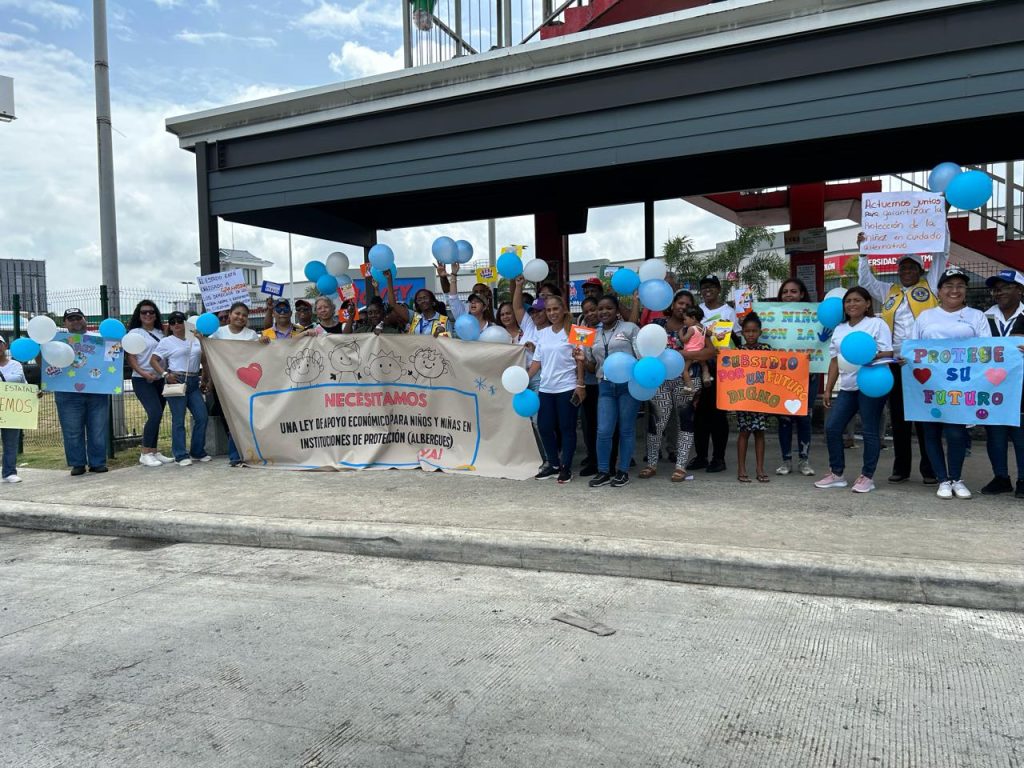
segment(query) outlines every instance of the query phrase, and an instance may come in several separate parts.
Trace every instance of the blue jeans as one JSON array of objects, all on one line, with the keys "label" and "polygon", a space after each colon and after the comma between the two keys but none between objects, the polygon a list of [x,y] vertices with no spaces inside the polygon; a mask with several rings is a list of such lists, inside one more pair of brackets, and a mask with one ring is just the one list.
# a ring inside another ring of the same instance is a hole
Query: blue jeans
[{"label": "blue jeans", "polygon": [[996,477],[1009,477],[1008,460],[1008,442],[1012,442],[1016,460],[1018,481],[1024,481],[1024,428],[999,425],[986,427],[986,446],[989,459]]},{"label": "blue jeans", "polygon": [[795,425],[798,442],[798,459],[807,459],[809,455],[809,447],[812,432],[811,415],[817,396],[820,376],[812,373],[809,378],[808,395],[808,414],[804,416],[778,416],[778,437],[783,461],[790,461],[792,457],[792,439]]},{"label": "blue jeans", "polygon": [[[187,377],[186,395],[182,397],[173,397],[167,398],[172,417],[172,450],[175,461],[180,461],[191,456],[197,459],[206,456],[205,444],[208,415],[205,401],[199,389],[199,375],[193,374]],[[186,407],[192,416],[193,424],[191,439],[191,452],[186,452],[186,438],[185,423]],[[178,381],[182,380],[179,374]]]},{"label": "blue jeans", "polygon": [[618,452],[618,471],[628,472],[635,445],[635,432],[639,402],[630,395],[626,384],[618,384],[605,380],[600,382],[597,409],[597,456],[598,472],[609,473],[613,439],[617,426],[619,431]]},{"label": "blue jeans", "polygon": [[0,439],[2,439],[2,477],[5,478],[11,475],[15,475],[17,467],[17,454],[21,432],[21,429],[6,428],[0,430]]},{"label": "blue jeans", "polygon": [[241,457],[234,442],[233,438],[229,432],[227,438],[227,446],[229,461],[233,463],[241,461]]},{"label": "blue jeans", "polygon": [[544,446],[547,462],[554,468],[571,468],[577,440],[577,428],[578,407],[570,402],[574,390],[561,393],[539,393],[540,403],[538,418],[538,426]]},{"label": "blue jeans", "polygon": [[69,392],[54,392],[55,400],[62,432],[66,460],[69,466],[98,468],[106,465],[108,426],[110,407],[110,395]]},{"label": "blue jeans", "polygon": [[858,391],[840,391],[833,400],[826,424],[826,439],[830,467],[833,473],[842,476],[845,470],[845,455],[843,443],[843,434],[850,421],[859,411],[862,424],[864,443],[862,475],[868,478],[872,478],[877,466],[881,448],[880,431],[881,416],[886,400],[885,396],[877,398],[869,397]]},{"label": "blue jeans", "polygon": [[166,401],[162,395],[164,381],[161,379],[151,382],[142,377],[132,376],[132,382],[134,391],[147,416],[143,429],[141,446],[145,448],[154,449],[158,448],[159,430]]},{"label": "blue jeans", "polygon": [[[965,425],[927,422],[923,424],[925,437],[925,447],[936,478],[939,482],[960,480],[969,440],[968,432]],[[944,437],[948,448],[948,461],[941,442]]]}]

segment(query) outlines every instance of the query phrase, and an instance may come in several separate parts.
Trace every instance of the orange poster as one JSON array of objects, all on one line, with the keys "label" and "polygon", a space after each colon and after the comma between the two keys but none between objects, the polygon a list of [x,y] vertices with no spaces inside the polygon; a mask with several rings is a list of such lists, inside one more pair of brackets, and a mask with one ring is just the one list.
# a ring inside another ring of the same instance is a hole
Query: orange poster
[{"label": "orange poster", "polygon": [[721,410],[758,412],[772,414],[802,416],[808,413],[809,354],[784,351],[739,350],[722,350],[718,358],[717,369],[717,407]]},{"label": "orange poster", "polygon": [[593,347],[596,337],[596,329],[578,325],[571,325],[569,335],[569,343],[574,346],[581,347]]}]

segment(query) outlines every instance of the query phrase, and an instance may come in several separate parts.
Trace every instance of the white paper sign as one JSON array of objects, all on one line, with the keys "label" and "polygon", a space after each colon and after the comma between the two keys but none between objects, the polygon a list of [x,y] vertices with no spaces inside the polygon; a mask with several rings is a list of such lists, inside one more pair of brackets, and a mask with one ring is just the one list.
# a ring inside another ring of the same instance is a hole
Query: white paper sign
[{"label": "white paper sign", "polygon": [[207,311],[214,312],[229,309],[234,302],[243,302],[248,306],[250,302],[248,287],[243,277],[241,268],[197,277],[203,303]]},{"label": "white paper sign", "polygon": [[872,254],[934,253],[944,251],[946,243],[945,201],[943,195],[927,192],[865,193],[862,198],[862,220],[865,239],[861,245],[861,253]]}]

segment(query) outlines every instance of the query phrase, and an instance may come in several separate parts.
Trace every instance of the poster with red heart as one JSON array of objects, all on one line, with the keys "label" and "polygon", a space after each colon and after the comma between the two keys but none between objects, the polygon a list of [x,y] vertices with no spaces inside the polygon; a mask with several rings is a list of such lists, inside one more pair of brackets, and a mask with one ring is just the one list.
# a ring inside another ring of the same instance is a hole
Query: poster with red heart
[{"label": "poster with red heart", "polygon": [[935,422],[962,424],[1021,426],[1021,397],[1024,384],[1024,360],[1016,341],[999,338],[974,338],[972,339],[903,341],[902,356],[905,360],[902,378],[905,416],[908,421]]},{"label": "poster with red heart", "polygon": [[58,368],[44,363],[41,372],[41,390],[51,392],[75,392],[91,394],[121,394],[124,386],[123,363],[123,354],[120,341],[107,340],[96,334],[71,334],[65,331],[58,331],[53,341],[64,341],[75,350],[75,358],[67,368]]}]

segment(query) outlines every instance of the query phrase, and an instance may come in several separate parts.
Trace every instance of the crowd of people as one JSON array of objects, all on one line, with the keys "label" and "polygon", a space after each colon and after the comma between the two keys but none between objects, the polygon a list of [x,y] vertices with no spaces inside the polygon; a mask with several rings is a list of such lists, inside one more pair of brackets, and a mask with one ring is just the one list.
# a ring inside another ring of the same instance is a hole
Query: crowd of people
[{"label": "crowd of people", "polygon": [[[536,477],[570,483],[577,454],[577,427],[582,425],[583,457],[577,472],[592,487],[622,487],[630,482],[638,422],[647,423],[639,479],[656,478],[666,431],[673,424],[677,436],[668,451],[671,483],[692,480],[696,471],[725,472],[730,428],[728,413],[716,407],[716,355],[725,334],[736,348],[771,349],[761,341],[761,321],[754,312],[741,317],[723,300],[720,279],[710,274],[699,281],[699,298],[688,290],[678,290],[663,313],[642,309],[635,296],[627,307],[595,277],[584,282],[580,313],[575,317],[557,284],[541,283],[534,297],[521,276],[513,282],[511,298],[495,307],[491,287],[477,282],[465,300],[458,296],[458,264],[437,267],[445,302],[426,287],[416,292],[410,307],[396,301],[392,273],[385,273],[386,285],[361,308],[353,299],[339,304],[326,295],[311,301],[270,300],[261,333],[249,327],[249,307],[239,302],[218,314],[221,325],[211,338],[269,343],[325,334],[374,333],[455,336],[460,317],[472,317],[481,331],[497,325],[524,349],[531,389],[538,393],[540,408],[532,422],[541,462]],[[771,481],[765,464],[766,432],[775,422],[782,459],[774,474],[817,476],[811,464],[811,416],[819,390],[826,410],[825,439],[828,471],[813,484],[820,489],[848,488],[857,493],[872,492],[882,448],[886,404],[893,435],[893,464],[888,483],[903,483],[911,478],[912,435],[918,435],[920,480],[936,487],[938,498],[971,498],[961,473],[970,444],[970,425],[906,421],[900,382],[900,350],[906,340],[1024,336],[1024,274],[1007,268],[986,281],[994,303],[985,313],[967,306],[968,274],[947,264],[946,254],[936,254],[927,272],[919,256],[902,257],[895,283],[881,282],[862,258],[858,285],[845,291],[843,322],[832,331],[828,374],[810,376],[808,415],[776,417],[754,412],[737,412],[737,480],[748,483],[747,452],[753,436],[755,479],[763,484]],[[138,462],[149,467],[211,461],[205,447],[208,418],[221,412],[203,361],[197,333],[188,331],[184,313],[171,312],[164,321],[155,303],[145,299],[135,307],[127,329],[145,342],[145,351],[125,356],[132,372],[132,388],[146,414]],[[71,475],[105,471],[109,396],[57,392],[57,406]],[[603,376],[605,359],[617,352],[640,358],[636,340],[641,327],[653,323],[665,328],[669,348],[683,357],[682,373],[660,384],[639,420],[643,405],[628,388]],[[1024,499],[1024,429],[1019,425],[986,427],[986,446],[994,478],[980,490],[984,494],[1012,493]],[[895,384],[889,395],[874,398],[858,390],[856,375],[837,364],[843,338],[857,330],[875,339],[878,359],[892,359]],[[864,444],[859,472],[851,484],[846,475],[847,428],[859,415]],[[3,429],[3,479],[19,483],[14,464],[18,430]],[[775,297],[780,302],[809,302],[808,289],[800,279],[788,278]],[[24,371],[0,342],[0,379],[24,382]],[[161,454],[157,444],[165,407],[171,411],[171,457]],[[570,344],[569,329],[573,323],[595,329],[592,347]],[[64,312],[64,328],[73,333],[85,332],[85,317],[79,309]],[[1013,444],[1018,472],[1014,484],[1008,466],[1008,445]],[[243,465],[229,432],[228,451],[231,466]],[[190,441],[186,441],[186,413],[193,419]]]}]

